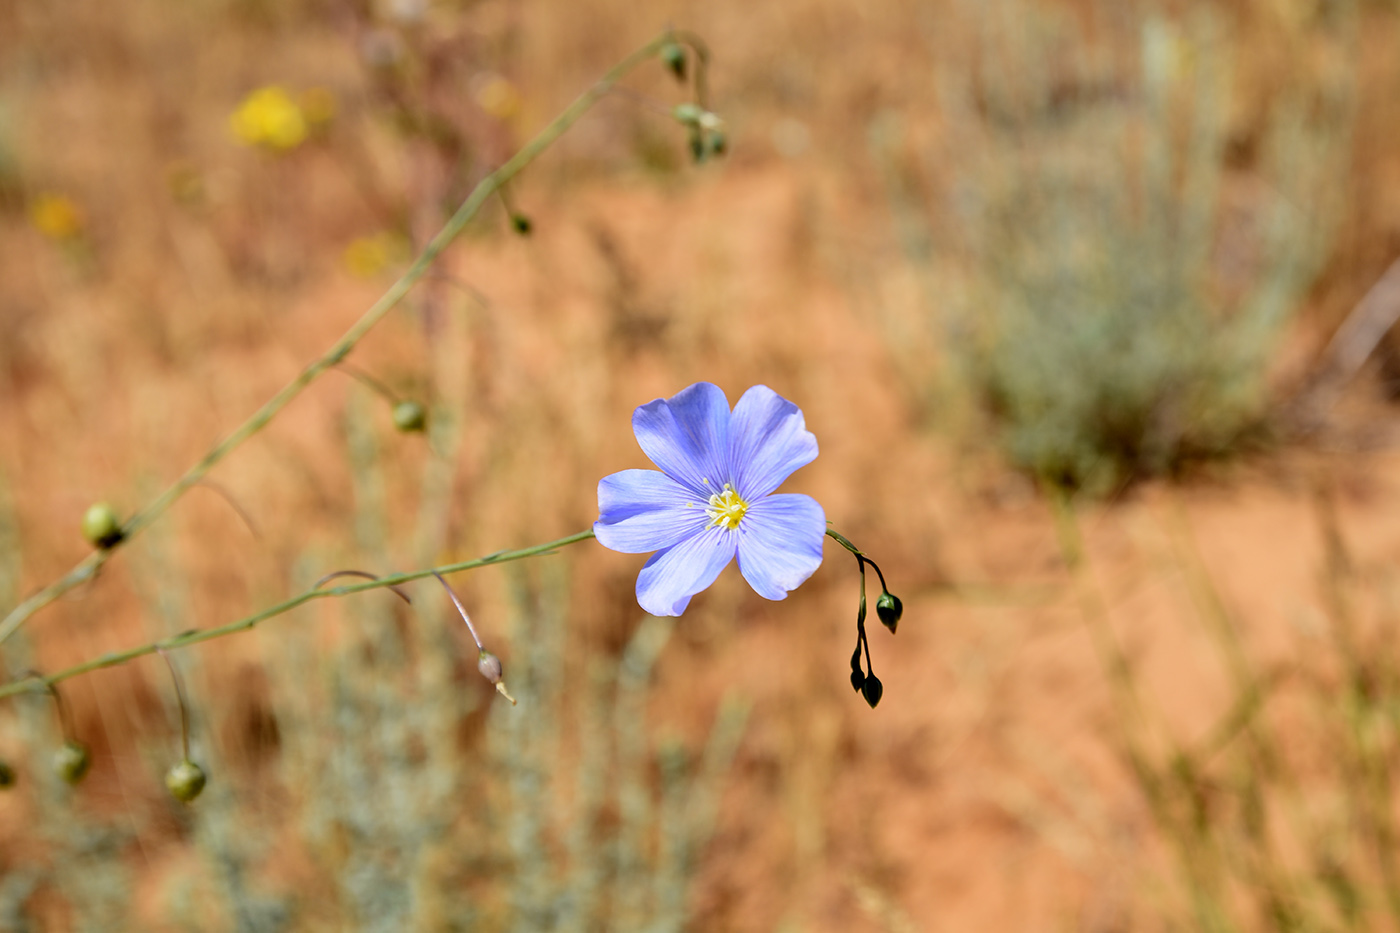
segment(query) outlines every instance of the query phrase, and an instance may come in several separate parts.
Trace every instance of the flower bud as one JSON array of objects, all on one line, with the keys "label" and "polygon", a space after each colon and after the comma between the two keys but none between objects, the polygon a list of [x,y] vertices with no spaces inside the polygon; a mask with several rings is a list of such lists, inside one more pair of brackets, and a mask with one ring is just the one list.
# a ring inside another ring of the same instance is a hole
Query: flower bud
[{"label": "flower bud", "polygon": [[725,133],[722,129],[716,129],[709,132],[705,137],[705,141],[707,152],[710,156],[717,157],[723,156],[727,150],[727,137]]},{"label": "flower bud", "polygon": [[84,515],[81,524],[81,530],[84,537],[89,543],[98,548],[107,549],[112,547],[122,540],[123,534],[121,523],[113,507],[107,503],[101,502],[90,506]]},{"label": "flower bud", "polygon": [[396,403],[392,412],[392,420],[397,430],[404,433],[420,432],[424,430],[426,425],[426,411],[420,403],[412,400],[406,400]]},{"label": "flower bud", "polygon": [[683,103],[673,108],[672,115],[677,121],[686,126],[699,127],[706,113],[704,109],[693,103]]},{"label": "flower bud", "polygon": [[16,783],[17,777],[12,767],[3,761],[0,761],[0,790],[8,789]]},{"label": "flower bud", "polygon": [[850,677],[852,687],[857,692],[861,692],[866,681],[866,676],[863,670],[859,668],[853,668]]},{"label": "flower bud", "polygon": [[186,803],[191,802],[199,796],[206,784],[206,775],[198,765],[189,759],[184,759],[170,769],[164,780],[169,791],[176,799]]},{"label": "flower bud", "polygon": [[871,708],[875,708],[879,703],[883,693],[883,687],[881,681],[873,673],[865,678],[861,691],[864,698]]},{"label": "flower bud", "polygon": [[899,622],[902,616],[902,603],[900,599],[888,591],[883,591],[876,604],[877,614],[881,622],[888,628],[891,633],[895,633]]},{"label": "flower bud", "polygon": [[478,668],[481,675],[494,685],[500,683],[503,678],[503,667],[499,658],[493,654],[482,650],[479,655]]},{"label": "flower bud", "polygon": [[661,48],[659,55],[666,67],[671,71],[678,81],[684,81],[686,77],[686,54],[684,49],[680,44],[672,42],[665,45]]},{"label": "flower bud", "polygon": [[87,748],[77,741],[68,741],[54,753],[53,766],[55,773],[67,783],[75,785],[81,781],[88,771],[91,761]]},{"label": "flower bud", "polygon": [[529,236],[532,231],[532,221],[526,216],[519,213],[512,213],[510,219],[512,227],[517,234],[521,236]]}]

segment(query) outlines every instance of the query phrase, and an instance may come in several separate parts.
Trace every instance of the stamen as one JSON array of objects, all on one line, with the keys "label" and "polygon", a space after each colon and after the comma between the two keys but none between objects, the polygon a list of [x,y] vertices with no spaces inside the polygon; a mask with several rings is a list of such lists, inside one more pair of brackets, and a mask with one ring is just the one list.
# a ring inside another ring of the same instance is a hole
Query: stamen
[{"label": "stamen", "polygon": [[738,528],[748,508],[748,504],[733,488],[731,484],[725,483],[722,491],[710,496],[707,513],[711,520],[710,527],[722,526],[731,530]]}]

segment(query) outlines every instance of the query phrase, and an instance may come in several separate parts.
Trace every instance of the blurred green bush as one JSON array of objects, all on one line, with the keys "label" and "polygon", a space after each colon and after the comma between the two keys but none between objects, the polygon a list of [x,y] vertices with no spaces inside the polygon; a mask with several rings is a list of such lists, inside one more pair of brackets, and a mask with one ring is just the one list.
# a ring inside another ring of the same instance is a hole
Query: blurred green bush
[{"label": "blurred green bush", "polygon": [[[1133,477],[1171,473],[1194,459],[1229,453],[1261,436],[1268,413],[1268,378],[1281,332],[1299,309],[1327,254],[1332,195],[1345,164],[1352,107],[1349,73],[1303,81],[1274,93],[1269,114],[1244,112],[1238,103],[1230,43],[1218,19],[1203,8],[1180,21],[1122,10],[1102,17],[1092,44],[1068,16],[1055,16],[1034,0],[1002,0],[966,6],[972,35],[968,60],[946,61],[940,70],[945,166],[930,166],[926,173],[949,175],[947,212],[932,211],[915,192],[927,182],[897,165],[897,121],[877,122],[874,146],[884,165],[907,247],[926,261],[951,263],[962,287],[930,289],[935,330],[951,370],[943,385],[971,391],[1011,460],[1037,477],[1101,493]],[[1349,16],[1340,21],[1298,41],[1346,42]]]}]

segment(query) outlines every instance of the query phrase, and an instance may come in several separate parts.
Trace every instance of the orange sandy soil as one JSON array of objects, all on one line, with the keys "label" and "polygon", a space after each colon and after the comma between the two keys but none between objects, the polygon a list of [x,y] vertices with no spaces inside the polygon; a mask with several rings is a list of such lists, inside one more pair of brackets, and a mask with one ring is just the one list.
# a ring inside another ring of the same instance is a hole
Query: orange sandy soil
[{"label": "orange sandy soil", "polygon": [[[445,266],[487,298],[445,366],[470,405],[452,519],[452,557],[544,540],[588,526],[598,476],[646,463],[629,435],[632,407],[705,378],[731,395],[762,381],[802,406],[823,453],[786,488],[818,496],[836,526],[878,558],[907,609],[897,637],[872,624],[872,649],[886,697],[872,712],[847,685],[856,595],[855,563],[833,545],[818,574],[782,604],[758,600],[732,570],[696,602],[658,668],[656,719],[688,736],[702,735],[728,687],[753,698],[754,710],[693,895],[697,930],[921,930],[1118,929],[1153,925],[1141,890],[1161,868],[1150,818],[1115,748],[1115,710],[1044,500],[979,443],[940,435],[892,361],[886,312],[919,318],[862,141],[868,112],[919,99],[907,66],[922,61],[914,9],[859,13],[833,3],[657,9],[633,24],[624,10],[477,8],[482,35],[511,30],[531,126],[667,17],[699,29],[716,49],[715,96],[735,132],[732,158],[716,167],[642,172],[617,135],[647,121],[678,158],[681,140],[664,121],[610,101],[515,188],[537,232],[513,239],[495,212],[453,250]],[[130,509],[186,467],[335,339],[388,282],[352,279],[336,263],[348,239],[384,224],[333,143],[276,159],[238,150],[224,135],[223,117],[247,88],[274,80],[353,93],[360,78],[334,29],[285,23],[210,38],[198,61],[177,40],[200,25],[161,19],[160,4],[132,3],[126,24],[76,2],[84,29],[68,32],[36,2],[9,14],[42,77],[17,94],[25,190],[67,190],[88,214],[83,256],[40,238],[17,209],[0,217],[0,466],[19,512],[27,592],[83,557],[77,517],[96,498]],[[1228,704],[1226,680],[1183,578],[1198,554],[1259,659],[1296,656],[1323,623],[1317,489],[1332,491],[1339,523],[1369,584],[1391,582],[1400,547],[1400,457],[1385,448],[1341,453],[1287,450],[1198,476],[1183,486],[1145,485],[1082,513],[1091,591],[1100,593],[1153,702],[1181,739],[1197,736]],[[214,496],[195,490],[169,515],[202,627],[251,612],[287,581],[286,563],[309,541],[323,546],[346,535],[348,489],[341,428],[349,380],[329,374],[213,476],[260,524],[255,541]],[[1366,91],[1354,202],[1299,342],[1311,348],[1382,270],[1400,242],[1400,163],[1377,142],[1399,96]],[[46,670],[145,640],[129,568],[120,557],[82,597],[48,608],[29,624]],[[134,729],[163,730],[145,675],[121,669],[73,680],[67,694],[99,757],[90,785],[120,775],[105,755]],[[629,591],[641,558],[575,547],[576,621],[591,650],[614,651],[637,616]],[[399,386],[414,385],[429,353],[414,312],[400,310],[353,357]],[[177,158],[205,173],[209,202],[193,212],[171,202],[164,174]],[[814,134],[809,154],[785,160],[769,140],[777,119],[795,110]],[[0,798],[5,857],[33,846],[20,797]],[[1362,404],[1346,436],[1376,436],[1394,425],[1390,409]],[[219,645],[230,679],[257,650],[232,639]],[[1396,20],[1376,9],[1371,37],[1394,48]],[[655,73],[634,83],[657,96],[675,93]],[[410,181],[418,162],[376,154]],[[1396,88],[1396,67],[1375,65],[1377,80]],[[412,476],[422,450],[396,452]]]}]

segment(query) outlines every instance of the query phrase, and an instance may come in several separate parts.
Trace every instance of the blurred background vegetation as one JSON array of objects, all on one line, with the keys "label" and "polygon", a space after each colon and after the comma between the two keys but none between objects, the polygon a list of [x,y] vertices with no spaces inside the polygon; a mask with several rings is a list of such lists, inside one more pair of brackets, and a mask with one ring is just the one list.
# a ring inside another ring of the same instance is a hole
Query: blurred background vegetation
[{"label": "blurred background vegetation", "polygon": [[[589,526],[599,476],[645,463],[629,432],[632,408],[703,378],[738,393],[762,381],[802,406],[823,455],[790,481],[883,566],[907,608],[897,638],[871,633],[885,700],[873,713],[845,684],[857,580],[840,552],[784,603],[760,600],[730,571],[678,621],[644,618],[631,593],[640,560],[585,544],[548,558],[455,579],[521,705],[510,708],[475,673],[476,649],[436,584],[316,603],[247,634],[174,655],[191,695],[192,749],[210,784],[192,806],[171,800],[161,780],[180,752],[179,713],[166,668],[151,658],[64,683],[73,732],[93,750],[90,774],[71,788],[49,766],[64,737],[49,698],[0,700],[0,755],[17,779],[0,793],[0,930],[323,930],[1363,930],[1400,928],[1396,809],[1400,671],[1393,660],[1400,467],[1390,450],[1395,349],[1388,341],[1322,411],[1310,405],[1326,342],[1400,253],[1400,6],[1385,0],[799,2],[756,4],[261,0],[14,0],[0,6],[0,610],[64,571],[85,553],[78,519],[98,499],[129,515],[326,348],[382,292],[473,186],[619,58],[669,24],[697,31],[712,49],[711,104],[726,122],[729,153],[698,165],[668,109],[685,95],[661,62],[642,68],[518,180],[351,358],[356,373],[328,374],[84,588],[40,614],[0,651],[9,678],[254,612],[347,566],[382,574],[551,539]],[[357,372],[427,409],[425,433],[399,431],[394,410]]]}]

